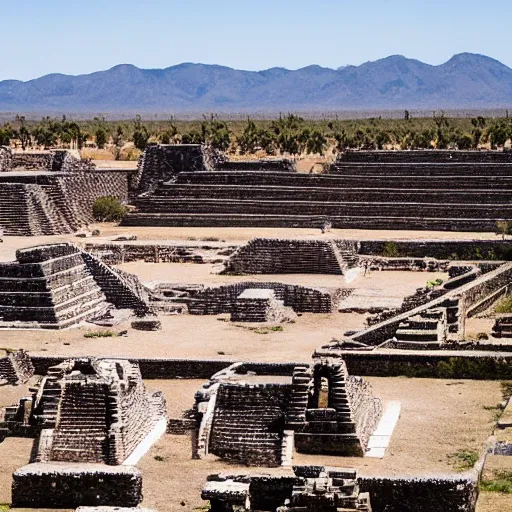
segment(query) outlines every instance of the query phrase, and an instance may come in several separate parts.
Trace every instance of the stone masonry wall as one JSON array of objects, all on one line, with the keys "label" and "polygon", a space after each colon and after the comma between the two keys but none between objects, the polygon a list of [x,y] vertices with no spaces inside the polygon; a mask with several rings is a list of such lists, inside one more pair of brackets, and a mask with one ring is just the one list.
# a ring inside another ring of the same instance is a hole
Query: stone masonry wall
[{"label": "stone masonry wall", "polygon": [[14,472],[12,487],[12,503],[13,507],[41,509],[50,508],[62,508],[73,509],[79,506],[107,506],[136,507],[142,499],[142,473],[134,466],[115,466],[93,465],[86,467],[78,465],[66,466],[42,463],[26,465]]},{"label": "stone masonry wall", "polygon": [[311,288],[293,285],[286,285],[278,283],[261,282],[243,282],[230,285],[208,288],[193,295],[189,307],[189,314],[212,315],[230,313],[235,309],[238,295],[248,288],[263,289],[273,289],[277,299],[283,301],[285,306],[290,307],[296,312],[329,313],[335,310],[340,301],[351,293],[352,289],[343,289]]},{"label": "stone masonry wall", "polygon": [[343,271],[343,262],[338,248],[333,242],[321,240],[288,240],[255,238],[240,248],[231,256],[222,274],[293,274],[297,273],[318,274],[332,274],[341,275]]}]

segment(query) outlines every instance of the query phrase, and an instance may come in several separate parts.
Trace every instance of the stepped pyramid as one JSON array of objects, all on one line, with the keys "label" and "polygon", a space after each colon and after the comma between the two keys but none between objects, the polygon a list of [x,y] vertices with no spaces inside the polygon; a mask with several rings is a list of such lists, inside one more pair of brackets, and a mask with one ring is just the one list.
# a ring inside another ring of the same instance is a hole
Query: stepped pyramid
[{"label": "stepped pyramid", "polygon": [[363,456],[366,450],[369,438],[375,429],[382,413],[382,402],[378,399],[374,398],[370,384],[357,377],[349,377],[345,362],[340,358],[317,358],[311,366],[296,366],[292,380],[292,392],[286,415],[287,429],[294,430],[295,447],[298,452],[350,456]]},{"label": "stepped pyramid", "polygon": [[0,264],[0,328],[24,327],[52,329],[66,328],[91,319],[102,316],[112,307],[132,309],[141,314],[146,314],[149,309],[143,287],[130,276],[116,271],[73,245],[65,243],[39,246],[17,251],[16,255],[17,261]]},{"label": "stepped pyramid", "polygon": [[[40,433],[36,456],[36,462],[50,463],[55,462],[122,464],[145,438],[162,423],[166,423],[165,400],[160,392],[148,394],[143,383],[138,365],[125,360],[116,360],[89,358],[70,359],[50,368],[38,387],[31,388],[32,395],[29,399],[30,407],[27,422]],[[21,401],[17,409],[25,407]],[[13,418],[20,416],[16,410]]]}]

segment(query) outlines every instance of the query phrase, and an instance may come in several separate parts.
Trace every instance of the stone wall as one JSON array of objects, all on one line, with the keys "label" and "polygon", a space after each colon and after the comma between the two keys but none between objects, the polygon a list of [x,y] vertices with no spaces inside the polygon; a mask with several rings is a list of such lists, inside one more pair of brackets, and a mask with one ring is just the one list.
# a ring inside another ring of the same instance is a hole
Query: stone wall
[{"label": "stone wall", "polygon": [[241,247],[231,256],[222,273],[228,274],[327,274],[342,275],[353,262],[350,252],[343,252],[333,241],[318,240],[268,239],[256,238]]},{"label": "stone wall", "polygon": [[134,182],[138,195],[152,190],[161,182],[169,181],[182,171],[196,172],[213,170],[215,164],[219,156],[210,149],[202,145],[187,144],[175,145],[165,145],[149,144],[139,162],[138,170],[138,174]]},{"label": "stone wall", "polygon": [[238,246],[229,243],[217,242],[188,241],[183,243],[161,244],[129,243],[108,243],[104,244],[94,243],[85,243],[85,250],[106,263],[114,265],[135,261],[142,261],[152,263],[219,263],[224,261],[226,257],[232,254]]},{"label": "stone wall", "polygon": [[[305,490],[307,486],[305,479],[317,479],[323,474],[328,474],[335,478],[343,478],[349,485],[351,477],[356,479],[360,492],[370,494],[371,509],[376,512],[474,512],[478,495],[477,480],[476,474],[471,472],[452,476],[443,475],[417,478],[377,476],[373,477],[359,476],[352,470],[334,467],[314,466],[294,466],[295,475],[245,474],[247,475],[233,474],[210,475],[202,493],[203,499],[211,500],[212,506],[229,503],[235,504],[237,490],[244,490],[243,484],[249,485],[245,492],[250,496],[251,510],[273,512],[292,496],[292,492],[297,486]],[[211,510],[228,510],[220,507]],[[242,500],[236,504],[243,504]]]},{"label": "stone wall", "polygon": [[142,499],[142,473],[134,466],[74,465],[63,465],[36,463],[22,467],[13,473],[12,494],[12,503],[13,507],[38,509],[51,508],[64,508],[73,509],[81,505],[90,506],[107,506],[136,507]]},{"label": "stone wall", "polygon": [[[360,376],[378,376],[385,377],[408,376],[413,377],[488,380],[512,380],[512,355],[489,352],[468,351],[455,354],[448,352],[436,352],[435,354],[422,352],[413,353],[383,353],[348,351],[339,351],[346,363],[349,373]],[[216,360],[153,358],[139,358],[130,360],[139,364],[144,379],[207,379],[237,362],[233,360],[220,359]],[[301,364],[307,366],[307,362],[298,361],[285,363],[269,363],[247,362],[242,365],[248,371],[253,371],[260,375],[292,376],[294,367]],[[48,368],[61,362],[68,357],[32,355],[31,359],[34,366],[36,375],[45,375]],[[317,354],[334,355],[329,350],[319,349]]]},{"label": "stone wall", "polygon": [[296,166],[293,161],[286,159],[265,159],[261,160],[247,160],[243,161],[231,160],[226,160],[219,163],[216,167],[216,171],[247,171],[280,172],[278,171],[287,172],[296,172]]},{"label": "stone wall", "polygon": [[10,169],[12,165],[12,149],[6,146],[0,146],[0,172],[4,172],[10,170]]},{"label": "stone wall", "polygon": [[474,512],[478,495],[478,485],[476,476],[471,473],[467,473],[457,476],[421,477],[417,478],[405,477],[359,477],[358,481],[361,491],[370,493],[371,504],[373,512],[432,512],[436,511],[449,512]]},{"label": "stone wall", "polygon": [[392,251],[394,256],[409,258],[435,258],[439,260],[449,259],[454,260],[506,260],[512,257],[512,240],[396,240],[392,241],[386,240],[362,240],[357,242],[358,254],[367,255],[390,256],[389,251]]},{"label": "stone wall", "polygon": [[439,162],[443,163],[460,162],[470,162],[474,163],[483,162],[499,163],[497,162],[512,163],[512,151],[466,150],[422,150],[388,151],[384,150],[378,151],[358,150],[356,151],[346,151],[338,155],[337,161],[342,162],[362,162],[367,163],[374,162],[378,163],[393,162]]},{"label": "stone wall", "polygon": [[290,307],[296,312],[329,313],[335,311],[339,303],[351,293],[353,289],[331,288],[314,288],[270,282],[241,282],[235,284],[209,288],[191,294],[191,300],[188,305],[190,314],[207,315],[214,315],[230,313],[236,308],[237,299],[240,294],[247,289],[272,289],[277,299],[283,301],[285,306]]},{"label": "stone wall", "polygon": [[51,170],[54,155],[51,151],[39,152],[28,152],[13,152],[11,160],[11,170],[21,169],[26,170]]}]

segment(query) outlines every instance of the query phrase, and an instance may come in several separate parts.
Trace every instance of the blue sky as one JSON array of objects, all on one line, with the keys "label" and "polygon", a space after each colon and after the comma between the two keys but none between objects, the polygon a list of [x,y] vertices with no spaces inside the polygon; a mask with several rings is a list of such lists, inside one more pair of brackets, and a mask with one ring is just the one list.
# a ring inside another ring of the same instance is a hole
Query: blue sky
[{"label": "blue sky", "polygon": [[146,68],[161,68],[184,62],[219,64],[241,69],[259,70],[277,66],[294,69],[313,64],[334,68],[349,64],[356,65],[398,53],[432,64],[440,64],[456,53],[467,52],[482,53],[497,59],[512,67],[512,32],[509,27],[512,11],[511,0],[491,0],[487,2],[472,0],[261,0],[136,0],[24,0],[20,2],[0,0],[0,14],[4,51],[1,59],[0,78],[26,80],[50,73],[82,74],[109,68],[119,63],[129,63]]}]

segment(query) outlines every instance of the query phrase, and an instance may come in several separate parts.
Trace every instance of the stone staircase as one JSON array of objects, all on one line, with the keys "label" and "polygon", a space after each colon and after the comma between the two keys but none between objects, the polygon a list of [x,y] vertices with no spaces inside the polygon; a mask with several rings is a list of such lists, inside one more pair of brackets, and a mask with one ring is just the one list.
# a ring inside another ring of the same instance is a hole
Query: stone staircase
[{"label": "stone staircase", "polygon": [[[143,160],[153,186],[150,193],[138,196],[135,202],[137,209],[122,220],[123,225],[170,226],[217,226],[320,227],[325,218],[336,228],[484,231],[494,230],[496,221],[512,216],[512,161],[509,155],[497,152],[450,152],[448,156],[434,152],[389,151],[384,153],[361,152],[357,155],[341,155],[328,174],[313,175],[282,171],[239,170],[244,166],[224,164],[212,172],[190,172],[187,165],[180,165],[181,172],[169,172],[168,166],[157,160]],[[197,171],[197,166],[191,165],[190,171]],[[161,147],[151,151],[167,151]]]},{"label": "stone staircase", "polygon": [[100,463],[105,461],[107,435],[108,431],[107,402],[108,395],[106,387],[90,386],[81,382],[66,382],[62,391],[61,399],[58,411],[56,426],[54,431],[50,457],[52,461],[90,463]]},{"label": "stone staircase", "polygon": [[447,316],[447,309],[440,307],[427,310],[416,315],[410,317],[405,321],[400,323],[395,335],[397,341],[392,344],[398,348],[435,349],[446,343],[448,331]]},{"label": "stone staircase", "polygon": [[227,384],[221,384],[218,391],[217,402],[210,439],[210,452],[222,458],[250,465],[273,467],[281,465],[282,444],[284,420],[282,409],[277,405],[269,403],[269,389],[265,392],[262,387],[254,386],[239,386]]}]

